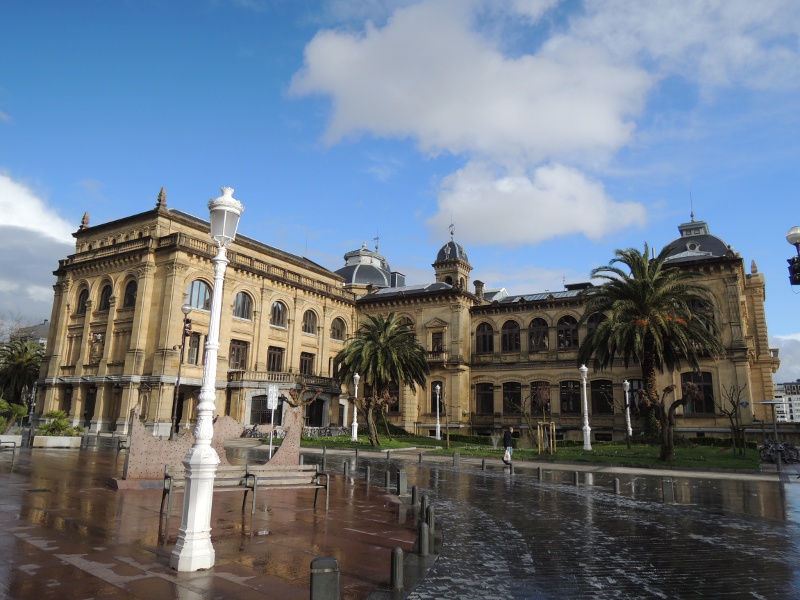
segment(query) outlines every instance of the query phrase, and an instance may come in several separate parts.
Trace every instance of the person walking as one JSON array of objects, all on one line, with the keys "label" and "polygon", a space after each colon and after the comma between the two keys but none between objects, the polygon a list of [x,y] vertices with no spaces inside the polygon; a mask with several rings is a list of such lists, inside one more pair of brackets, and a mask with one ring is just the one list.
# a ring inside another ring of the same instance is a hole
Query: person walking
[{"label": "person walking", "polygon": [[513,452],[513,427],[509,425],[509,428],[504,432],[503,443],[505,450],[503,461],[506,465],[511,465],[511,460]]}]

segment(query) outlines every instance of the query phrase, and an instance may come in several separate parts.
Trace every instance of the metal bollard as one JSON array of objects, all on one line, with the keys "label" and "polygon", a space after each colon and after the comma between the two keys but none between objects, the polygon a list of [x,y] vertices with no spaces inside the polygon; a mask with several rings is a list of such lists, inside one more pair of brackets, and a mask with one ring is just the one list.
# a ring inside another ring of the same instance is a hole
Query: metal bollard
[{"label": "metal bollard", "polygon": [[385,473],[385,485],[384,487],[388,489],[391,488],[391,473],[388,469]]},{"label": "metal bollard", "polygon": [[299,465],[303,465],[304,463],[304,456],[301,454],[299,457]]},{"label": "metal bollard", "polygon": [[322,463],[321,470],[326,472],[327,468],[327,448],[323,445],[323,450]]},{"label": "metal bollard", "polygon": [[537,467],[537,474],[538,480],[540,480],[541,481],[543,477],[542,467]]},{"label": "metal bollard", "polygon": [[663,501],[666,503],[673,503],[675,500],[674,494],[673,481],[667,477],[662,480],[662,485]]},{"label": "metal bollard", "polygon": [[427,509],[427,524],[429,532],[429,553],[433,555],[435,548],[434,549],[435,538],[435,514],[433,505],[429,505]]},{"label": "metal bollard", "polygon": [[359,456],[359,449],[357,446],[355,449],[355,457],[356,461],[358,460]]},{"label": "metal bollard", "polygon": [[370,480],[370,465],[366,465],[365,468],[365,480],[367,483],[368,484]]},{"label": "metal bollard", "polygon": [[403,550],[399,547],[394,547],[392,551],[391,562],[391,575],[390,579],[391,583],[391,588],[394,590],[400,590],[403,586]]},{"label": "metal bollard", "polygon": [[311,600],[339,600],[340,596],[340,582],[339,565],[337,559],[330,557],[320,557],[311,561],[311,583],[310,596]]},{"label": "metal bollard", "polygon": [[349,476],[349,463],[346,461],[345,460],[343,467],[343,474],[345,477]]},{"label": "metal bollard", "polygon": [[453,466],[455,467],[459,467],[460,461],[460,452],[455,451],[453,455]]},{"label": "metal bollard", "polygon": [[482,459],[481,468],[481,470],[486,470],[486,458]]},{"label": "metal bollard", "polygon": [[421,464],[423,463],[423,453],[421,453],[420,452],[419,457],[418,461],[420,465]]},{"label": "metal bollard", "polygon": [[418,551],[420,556],[428,556],[429,552],[429,532],[427,524],[423,521],[421,521],[419,527],[419,541]]},{"label": "metal bollard", "polygon": [[620,482],[618,478],[615,478],[614,481],[614,490],[615,494],[619,495],[620,493]]},{"label": "metal bollard", "polygon": [[411,489],[411,503],[412,507],[416,508],[417,507],[419,502],[418,491],[418,487],[414,484]]},{"label": "metal bollard", "polygon": [[422,516],[423,518],[425,517],[427,508],[429,504],[429,497],[426,495],[422,495],[421,500],[421,508],[420,506]]},{"label": "metal bollard", "polygon": [[574,485],[577,486],[579,485],[579,472],[577,471],[575,471],[573,475],[574,475]]},{"label": "metal bollard", "polygon": [[396,492],[398,496],[401,496],[407,494],[407,474],[402,470],[397,470],[397,482]]}]

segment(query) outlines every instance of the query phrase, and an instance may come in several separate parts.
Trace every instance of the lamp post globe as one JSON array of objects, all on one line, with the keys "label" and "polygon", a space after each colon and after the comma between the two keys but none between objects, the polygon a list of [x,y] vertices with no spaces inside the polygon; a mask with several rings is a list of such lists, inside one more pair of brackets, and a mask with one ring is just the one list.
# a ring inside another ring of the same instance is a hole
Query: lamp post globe
[{"label": "lamp post globe", "polygon": [[787,242],[795,247],[797,251],[797,255],[787,259],[789,274],[790,285],[800,285],[800,226],[793,226],[788,232],[786,236]]},{"label": "lamp post globe", "polygon": [[211,259],[214,270],[209,326],[205,347],[205,356],[202,383],[197,406],[197,419],[194,432],[195,442],[182,460],[186,470],[184,499],[181,525],[176,545],[170,557],[170,566],[179,571],[195,571],[214,567],[215,553],[210,536],[210,522],[213,486],[217,466],[221,460],[211,445],[213,434],[213,417],[215,409],[215,384],[225,270],[228,263],[226,255],[227,247],[234,241],[240,217],[244,209],[243,205],[232,196],[234,189],[224,186],[221,196],[208,202],[210,214],[210,235],[217,247],[216,255]]},{"label": "lamp post globe", "polygon": [[353,417],[351,428],[351,441],[356,443],[358,434],[357,411],[357,406],[358,388],[360,377],[357,372],[353,375],[354,387]]},{"label": "lamp post globe", "polygon": [[590,451],[592,450],[591,441],[590,442],[591,429],[589,425],[587,387],[587,379],[588,369],[584,363],[579,369],[582,385],[583,428],[583,449]]}]

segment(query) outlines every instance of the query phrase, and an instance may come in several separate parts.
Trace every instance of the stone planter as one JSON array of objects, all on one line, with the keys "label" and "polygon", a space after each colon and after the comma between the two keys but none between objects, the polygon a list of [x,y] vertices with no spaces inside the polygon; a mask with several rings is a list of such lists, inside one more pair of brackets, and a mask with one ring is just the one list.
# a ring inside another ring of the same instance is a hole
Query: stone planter
[{"label": "stone planter", "polygon": [[79,449],[81,446],[82,437],[62,436],[43,436],[39,435],[34,437],[32,446],[35,448],[74,448]]},{"label": "stone planter", "polygon": [[16,448],[20,448],[22,444],[22,435],[0,435],[0,442],[12,442],[16,443]]}]

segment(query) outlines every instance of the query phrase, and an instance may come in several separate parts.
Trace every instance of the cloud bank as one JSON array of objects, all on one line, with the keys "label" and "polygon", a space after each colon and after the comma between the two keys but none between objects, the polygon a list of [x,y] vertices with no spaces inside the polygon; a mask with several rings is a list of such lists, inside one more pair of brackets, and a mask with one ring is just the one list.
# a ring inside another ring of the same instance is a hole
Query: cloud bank
[{"label": "cloud bank", "polygon": [[439,230],[453,216],[459,223],[459,239],[471,243],[512,245],[533,244],[554,237],[578,233],[594,239],[646,223],[646,207],[632,200],[612,198],[604,189],[599,175],[620,150],[637,144],[637,123],[646,108],[648,97],[665,77],[679,77],[709,99],[721,88],[735,85],[750,88],[796,86],[800,65],[798,50],[799,3],[701,0],[677,4],[664,0],[586,1],[566,19],[547,18],[562,7],[552,0],[471,1],[425,0],[402,4],[387,17],[385,3],[371,3],[382,20],[380,26],[368,21],[358,28],[320,30],[305,48],[304,66],[291,80],[290,93],[297,97],[315,95],[331,98],[331,112],[322,139],[329,146],[360,135],[412,140],[425,156],[451,155],[463,159],[463,167],[441,179],[437,213],[426,222]]}]

